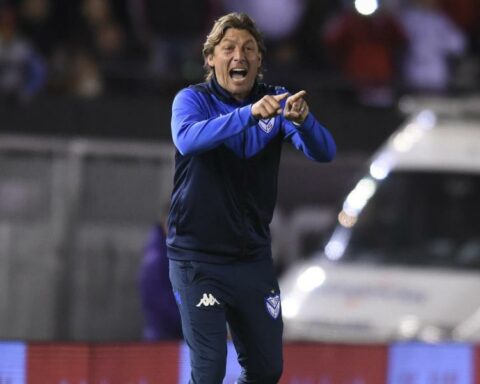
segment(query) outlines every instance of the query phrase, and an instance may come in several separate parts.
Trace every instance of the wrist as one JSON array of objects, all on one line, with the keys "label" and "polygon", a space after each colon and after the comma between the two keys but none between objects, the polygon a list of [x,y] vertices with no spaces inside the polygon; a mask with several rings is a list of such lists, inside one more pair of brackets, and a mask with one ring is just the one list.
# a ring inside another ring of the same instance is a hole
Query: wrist
[{"label": "wrist", "polygon": [[313,118],[311,114],[309,112],[304,118],[303,120],[299,121],[293,121],[292,119],[292,122],[296,127],[301,128],[306,128],[306,127],[311,125],[312,123],[311,119]]},{"label": "wrist", "polygon": [[292,122],[295,126],[300,127],[304,124],[308,115],[306,116],[300,121],[298,121],[292,120]]}]

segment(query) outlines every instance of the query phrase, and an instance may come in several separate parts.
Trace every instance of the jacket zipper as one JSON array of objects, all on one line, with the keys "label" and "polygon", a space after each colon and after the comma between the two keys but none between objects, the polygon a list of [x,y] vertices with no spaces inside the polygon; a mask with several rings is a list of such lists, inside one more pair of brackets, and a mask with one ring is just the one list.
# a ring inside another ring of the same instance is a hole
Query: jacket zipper
[{"label": "jacket zipper", "polygon": [[246,146],[246,133],[244,130],[242,135],[243,143],[243,184],[242,203],[241,210],[243,231],[242,235],[241,244],[241,256],[244,257],[246,256],[247,229],[246,224],[246,204],[247,182],[247,169]]}]

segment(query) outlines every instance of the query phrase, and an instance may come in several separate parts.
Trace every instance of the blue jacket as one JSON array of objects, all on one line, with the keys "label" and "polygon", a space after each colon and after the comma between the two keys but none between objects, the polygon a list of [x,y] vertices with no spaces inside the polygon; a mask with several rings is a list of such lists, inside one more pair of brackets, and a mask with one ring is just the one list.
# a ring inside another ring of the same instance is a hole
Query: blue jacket
[{"label": "blue jacket", "polygon": [[219,263],[246,257],[269,257],[271,241],[269,227],[277,197],[277,182],[282,143],[287,140],[309,158],[322,163],[334,159],[336,149],[334,141],[330,133],[310,114],[299,128],[280,115],[268,120],[258,120],[253,117],[251,111],[252,104],[267,94],[280,94],[287,91],[281,87],[274,87],[263,84],[256,84],[249,98],[241,103],[237,101],[213,79],[211,81],[182,89],[175,97],[172,108],[172,136],[176,147],[174,183],[168,225],[168,257],[177,260],[192,260]]}]

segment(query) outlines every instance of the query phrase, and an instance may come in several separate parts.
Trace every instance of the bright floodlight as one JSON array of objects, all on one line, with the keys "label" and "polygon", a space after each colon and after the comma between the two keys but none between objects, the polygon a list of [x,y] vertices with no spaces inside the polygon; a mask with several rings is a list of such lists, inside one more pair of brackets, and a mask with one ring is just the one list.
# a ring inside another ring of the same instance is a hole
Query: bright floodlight
[{"label": "bright floodlight", "polygon": [[293,298],[288,297],[282,300],[282,314],[284,318],[293,318],[298,315],[298,314],[300,310],[300,306],[301,304],[299,299]]},{"label": "bright floodlight", "polygon": [[325,271],[321,267],[317,266],[310,267],[299,276],[297,280],[297,285],[300,290],[301,291],[306,293],[310,292],[323,284],[326,278]]},{"label": "bright floodlight", "polygon": [[373,14],[378,8],[378,4],[377,0],[355,0],[355,7],[357,11],[358,12],[363,15],[368,16]]}]

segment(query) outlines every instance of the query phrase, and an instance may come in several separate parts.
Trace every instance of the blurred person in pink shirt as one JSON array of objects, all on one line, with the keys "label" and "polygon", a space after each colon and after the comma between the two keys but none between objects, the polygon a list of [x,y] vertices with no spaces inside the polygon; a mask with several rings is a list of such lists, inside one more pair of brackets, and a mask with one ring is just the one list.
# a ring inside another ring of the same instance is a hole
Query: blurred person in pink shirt
[{"label": "blurred person in pink shirt", "polygon": [[455,25],[441,9],[437,0],[408,0],[400,13],[400,19],[408,38],[408,45],[405,53],[403,67],[403,80],[406,90],[416,92],[441,93],[448,90],[452,73],[452,58],[461,56],[466,51],[466,41],[464,33]]}]

